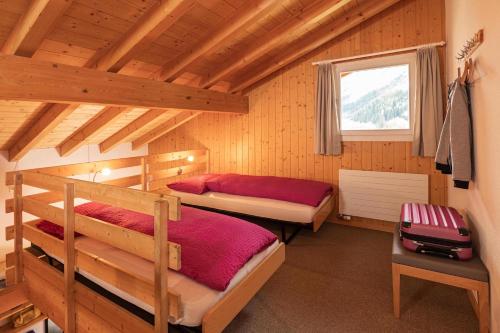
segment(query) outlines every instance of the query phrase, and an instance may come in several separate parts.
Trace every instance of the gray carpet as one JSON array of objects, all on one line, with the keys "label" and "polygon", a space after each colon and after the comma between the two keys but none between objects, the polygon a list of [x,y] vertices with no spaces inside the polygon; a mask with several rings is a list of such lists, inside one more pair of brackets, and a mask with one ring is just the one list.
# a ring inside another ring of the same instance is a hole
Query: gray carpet
[{"label": "gray carpet", "polygon": [[[316,234],[304,229],[286,249],[286,262],[248,305],[229,326],[225,332],[285,333],[300,332],[440,332],[478,332],[478,323],[464,290],[409,278],[402,278],[402,311],[400,320],[394,319],[392,311],[391,268],[391,248],[392,234],[336,225],[327,224]],[[275,224],[265,224],[266,227],[278,231]],[[169,332],[183,332],[172,326]],[[51,332],[58,332],[52,327]]]},{"label": "gray carpet", "polygon": [[401,320],[396,320],[392,313],[391,254],[392,234],[329,224],[315,234],[308,230],[303,231],[286,249],[286,262],[250,303],[227,328],[227,332],[389,332],[478,332],[478,323],[464,290],[409,278],[402,278]]}]

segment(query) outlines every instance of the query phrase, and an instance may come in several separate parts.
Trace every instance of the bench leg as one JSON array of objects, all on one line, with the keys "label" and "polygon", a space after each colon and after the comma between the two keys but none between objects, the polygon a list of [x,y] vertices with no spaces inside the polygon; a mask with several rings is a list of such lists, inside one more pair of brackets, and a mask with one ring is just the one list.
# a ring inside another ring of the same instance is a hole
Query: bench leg
[{"label": "bench leg", "polygon": [[392,271],[393,293],[393,307],[394,315],[398,320],[400,317],[400,274],[399,265],[394,263],[392,265]]},{"label": "bench leg", "polygon": [[478,307],[479,323],[480,333],[489,333],[489,320],[490,312],[489,314],[490,309],[489,304],[489,284],[485,283],[481,283],[481,287],[477,290],[478,294]]}]

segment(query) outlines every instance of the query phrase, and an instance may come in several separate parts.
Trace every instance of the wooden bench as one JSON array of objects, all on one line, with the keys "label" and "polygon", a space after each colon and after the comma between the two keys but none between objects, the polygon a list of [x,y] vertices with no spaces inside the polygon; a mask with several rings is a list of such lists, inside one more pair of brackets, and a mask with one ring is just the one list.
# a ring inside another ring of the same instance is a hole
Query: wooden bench
[{"label": "wooden bench", "polygon": [[473,259],[466,261],[459,261],[443,258],[425,255],[406,250],[403,246],[399,236],[399,224],[397,224],[393,240],[392,263],[393,293],[393,298],[394,314],[396,318],[400,318],[400,276],[404,275],[467,289],[472,304],[479,321],[480,332],[485,333],[489,331],[489,318],[490,314],[489,303],[489,276],[486,268],[479,257],[475,256]]}]

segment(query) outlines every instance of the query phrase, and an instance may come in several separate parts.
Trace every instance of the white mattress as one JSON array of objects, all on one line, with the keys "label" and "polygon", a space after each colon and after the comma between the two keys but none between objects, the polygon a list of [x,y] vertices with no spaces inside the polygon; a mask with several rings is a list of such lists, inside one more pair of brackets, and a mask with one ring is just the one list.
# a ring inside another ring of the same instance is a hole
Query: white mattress
[{"label": "white mattress", "polygon": [[311,223],[315,215],[323,206],[330,199],[331,195],[326,197],[317,208],[307,205],[272,199],[235,195],[216,192],[207,192],[201,195],[171,190],[170,195],[181,197],[181,203],[192,205],[233,212],[272,219],[290,222],[305,223]]},{"label": "white mattress", "polygon": [[[176,322],[171,323],[194,327],[201,325],[203,317],[207,311],[221,299],[244,278],[279,245],[278,239],[277,241],[256,255],[240,269],[238,273],[232,279],[227,289],[223,292],[214,290],[172,270],[169,270],[168,279],[168,285],[170,290],[181,295],[181,301],[183,313],[183,318]],[[80,250],[94,254],[100,258],[112,264],[126,269],[140,275],[146,279],[153,281],[154,277],[154,263],[96,240],[83,236],[79,236],[75,241],[75,247]],[[97,278],[83,270],[78,270],[80,274],[116,295],[129,302],[153,314],[153,307],[111,285]],[[61,258],[54,257],[61,262]]]}]

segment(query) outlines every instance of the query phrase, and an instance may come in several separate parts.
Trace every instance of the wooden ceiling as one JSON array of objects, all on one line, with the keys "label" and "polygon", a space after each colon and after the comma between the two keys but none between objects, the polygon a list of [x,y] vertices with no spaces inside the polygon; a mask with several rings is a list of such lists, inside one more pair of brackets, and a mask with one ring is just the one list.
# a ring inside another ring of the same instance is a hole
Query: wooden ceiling
[{"label": "wooden ceiling", "polygon": [[[0,0],[0,44],[2,53],[28,57],[39,60],[164,81],[230,93],[245,91],[280,69],[397,2],[395,0],[162,0]],[[101,151],[108,151],[121,142],[133,142],[134,149],[144,145],[196,116],[200,112],[181,110],[151,110],[144,108],[122,108],[99,105],[71,105],[16,101],[0,101],[0,150],[8,150],[10,160],[17,160],[34,148],[57,147],[61,155],[68,155],[83,144],[100,144]]]}]

